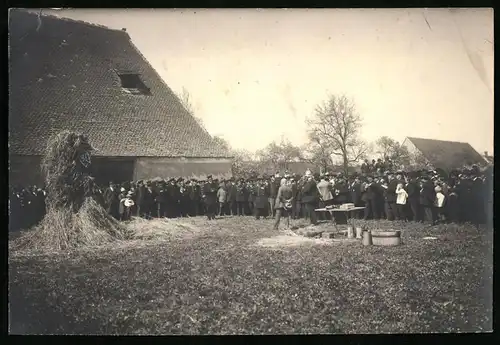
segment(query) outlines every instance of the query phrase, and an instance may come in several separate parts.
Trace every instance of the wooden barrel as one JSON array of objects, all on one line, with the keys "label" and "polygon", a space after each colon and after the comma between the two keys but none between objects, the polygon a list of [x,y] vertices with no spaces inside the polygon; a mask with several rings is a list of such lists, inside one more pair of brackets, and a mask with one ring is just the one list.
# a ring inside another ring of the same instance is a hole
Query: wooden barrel
[{"label": "wooden barrel", "polygon": [[373,231],[371,232],[373,245],[378,246],[394,246],[401,245],[401,232],[400,230],[396,230],[394,231]]}]

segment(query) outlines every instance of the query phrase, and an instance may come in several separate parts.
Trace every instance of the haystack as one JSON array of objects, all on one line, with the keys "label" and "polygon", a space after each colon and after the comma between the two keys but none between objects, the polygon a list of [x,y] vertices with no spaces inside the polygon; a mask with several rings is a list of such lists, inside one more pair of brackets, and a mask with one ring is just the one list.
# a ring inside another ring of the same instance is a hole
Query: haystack
[{"label": "haystack", "polygon": [[68,131],[64,131],[49,139],[42,162],[42,171],[44,171],[47,196],[46,201],[47,212],[42,222],[32,230],[15,240],[14,248],[63,250],[84,246],[99,245],[132,237],[132,231],[109,215],[98,203],[94,198],[97,190],[93,179],[90,175],[90,154],[93,149],[84,135]]}]

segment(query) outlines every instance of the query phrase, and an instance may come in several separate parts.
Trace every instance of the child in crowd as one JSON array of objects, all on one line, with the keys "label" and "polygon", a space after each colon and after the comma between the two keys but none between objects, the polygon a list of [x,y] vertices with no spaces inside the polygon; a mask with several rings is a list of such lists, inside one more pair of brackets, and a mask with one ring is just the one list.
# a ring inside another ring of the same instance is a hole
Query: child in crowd
[{"label": "child in crowd", "polygon": [[132,192],[129,191],[124,197],[122,196],[120,200],[120,220],[122,221],[126,221],[130,220],[132,212],[132,208],[133,208],[135,204],[132,198],[133,196]]},{"label": "child in crowd", "polygon": [[442,189],[439,185],[435,187],[436,197],[435,202],[437,221],[440,222],[445,222],[446,219],[445,214],[445,200],[446,200],[445,196],[442,191]]},{"label": "child in crowd", "polygon": [[224,214],[226,201],[227,201],[227,192],[224,186],[221,185],[218,190],[217,193],[217,198],[219,206],[219,216],[221,216]]},{"label": "child in crowd", "polygon": [[405,209],[406,211],[406,202],[408,197],[408,193],[407,192],[404,188],[402,183],[398,183],[396,190],[397,197],[396,200],[396,208],[398,219],[405,220],[407,219]]}]

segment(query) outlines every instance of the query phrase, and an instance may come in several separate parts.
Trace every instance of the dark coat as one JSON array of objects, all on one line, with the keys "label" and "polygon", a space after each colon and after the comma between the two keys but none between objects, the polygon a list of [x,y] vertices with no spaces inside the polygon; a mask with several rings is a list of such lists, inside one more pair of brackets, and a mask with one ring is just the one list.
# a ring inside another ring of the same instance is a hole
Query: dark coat
[{"label": "dark coat", "polygon": [[146,192],[147,191],[145,186],[143,185],[142,185],[137,188],[136,201],[137,205],[142,206],[144,205],[145,198]]},{"label": "dark coat", "polygon": [[306,182],[302,188],[302,192],[301,199],[302,202],[308,204],[314,204],[318,202],[319,200],[319,192],[316,185],[316,181],[314,179],[310,179],[312,180]]},{"label": "dark coat", "polygon": [[191,200],[194,201],[199,201],[201,196],[201,189],[199,185],[193,185],[188,188],[190,201]]},{"label": "dark coat", "polygon": [[168,196],[168,202],[171,203],[178,203],[180,200],[180,195],[179,186],[176,184],[169,184],[166,188],[166,189]]},{"label": "dark coat", "polygon": [[356,204],[358,204],[361,199],[361,184],[359,183],[354,182],[354,183],[350,185],[350,190],[349,188],[350,193],[350,197],[352,202]]},{"label": "dark coat", "polygon": [[348,186],[345,183],[341,182],[334,185],[333,190],[337,190],[339,194],[334,193],[334,203],[337,204],[347,203],[349,196],[349,190]]},{"label": "dark coat", "polygon": [[228,202],[235,202],[236,200],[237,190],[236,185],[230,184],[228,187],[227,192],[228,190]]},{"label": "dark coat", "polygon": [[263,209],[267,207],[268,203],[268,199],[270,194],[269,191],[270,187],[263,184],[261,185],[256,187],[255,207],[259,209]]},{"label": "dark coat", "polygon": [[420,189],[416,182],[415,181],[411,181],[407,184],[406,189],[406,190],[408,194],[408,199],[417,200],[419,200],[420,196]]},{"label": "dark coat", "polygon": [[147,188],[145,188],[144,194],[143,198],[144,198],[142,206],[145,207],[152,207],[154,204],[157,194],[157,192],[156,191],[152,189],[150,190]]},{"label": "dark coat", "polygon": [[236,201],[238,202],[242,202],[246,201],[246,187],[242,184],[236,186]]},{"label": "dark coat", "polygon": [[213,205],[217,203],[217,194],[218,188],[217,184],[213,182],[211,183],[206,182],[203,187],[202,194],[204,197],[204,201],[207,206]]},{"label": "dark coat", "polygon": [[385,195],[385,200],[390,203],[395,203],[397,198],[396,192],[397,184],[401,182],[396,179],[393,179],[388,185]]},{"label": "dark coat", "polygon": [[167,191],[164,189],[160,189],[156,195],[154,201],[161,204],[166,203],[169,198],[168,197]]},{"label": "dark coat", "polygon": [[[302,181],[298,181],[296,184],[296,192],[294,196],[295,196],[295,201],[301,203],[302,201],[302,190],[304,183]],[[292,185],[292,189],[293,191],[293,187]]]},{"label": "dark coat", "polygon": [[429,207],[433,206],[436,198],[436,194],[434,184],[430,181],[428,181],[423,184],[420,194],[420,204],[424,206]]},{"label": "dark coat", "polygon": [[249,202],[254,202],[256,195],[256,186],[253,184],[249,184],[247,187],[246,201],[247,199],[248,201]]},{"label": "dark coat", "polygon": [[276,198],[278,192],[279,186],[279,182],[275,180],[274,182],[270,181],[269,183],[270,187],[270,197],[272,198]]},{"label": "dark coat", "polygon": [[118,190],[116,188],[112,191],[109,187],[105,190],[104,195],[104,199],[106,207],[108,213],[114,211],[118,211],[119,201],[119,197],[118,199],[119,194]]},{"label": "dark coat", "polygon": [[190,199],[189,190],[190,189],[186,186],[180,186],[179,189],[179,198],[180,202],[185,203]]}]

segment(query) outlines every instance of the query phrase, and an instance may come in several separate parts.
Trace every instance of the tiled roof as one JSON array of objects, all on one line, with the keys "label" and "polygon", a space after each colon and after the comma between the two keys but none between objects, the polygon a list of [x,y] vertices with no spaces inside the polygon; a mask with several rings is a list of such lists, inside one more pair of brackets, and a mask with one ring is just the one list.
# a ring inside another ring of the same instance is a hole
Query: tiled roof
[{"label": "tiled roof", "polygon": [[484,164],[484,159],[469,143],[437,140],[409,137],[408,138],[430,163],[436,167],[444,169],[449,169],[460,168],[467,164]]},{"label": "tiled roof", "polygon": [[[135,47],[126,31],[114,30],[80,21],[59,18],[42,14],[40,27],[37,13],[31,13],[21,10],[11,10],[9,14],[10,68],[9,136],[10,154],[41,155],[49,136],[64,129],[74,130],[88,135],[91,142],[98,150],[95,154],[102,156],[177,157],[227,157],[228,153],[213,142],[212,138],[181,105],[177,97]],[[122,91],[117,71],[123,70],[140,74],[141,79],[150,90],[151,95],[133,95]]]}]

